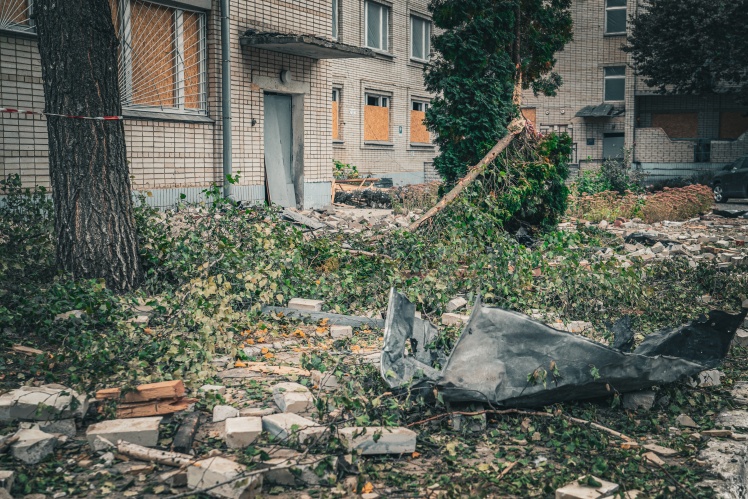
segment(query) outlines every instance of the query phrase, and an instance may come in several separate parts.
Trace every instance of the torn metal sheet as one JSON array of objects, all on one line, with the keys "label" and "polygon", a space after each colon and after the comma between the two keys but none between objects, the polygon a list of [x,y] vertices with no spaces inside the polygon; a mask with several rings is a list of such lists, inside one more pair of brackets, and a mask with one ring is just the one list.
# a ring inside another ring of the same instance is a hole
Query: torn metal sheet
[{"label": "torn metal sheet", "polygon": [[716,366],[724,357],[735,333],[745,318],[746,311],[737,316],[717,311],[679,328],[650,335],[633,353],[625,353],[578,335],[554,329],[520,313],[484,306],[477,300],[470,318],[448,358],[439,366],[443,358],[428,348],[436,337],[436,327],[415,317],[415,306],[403,295],[392,289],[385,323],[384,344],[381,360],[381,374],[391,388],[436,388],[446,401],[459,402],[475,401],[496,405],[520,407],[542,406],[559,402],[600,397],[611,394],[612,389],[621,392],[644,390],[656,385],[671,383]]}]

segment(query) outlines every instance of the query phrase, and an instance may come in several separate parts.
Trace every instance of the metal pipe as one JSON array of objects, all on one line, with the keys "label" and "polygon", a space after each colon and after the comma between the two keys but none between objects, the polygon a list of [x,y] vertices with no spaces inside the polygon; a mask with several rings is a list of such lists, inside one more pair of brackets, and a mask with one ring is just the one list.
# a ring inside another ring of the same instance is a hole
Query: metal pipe
[{"label": "metal pipe", "polygon": [[230,198],[232,193],[232,185],[228,180],[228,176],[233,175],[232,162],[231,94],[230,45],[229,6],[229,0],[221,0],[221,46],[222,68],[222,92],[221,96],[222,104],[222,126],[223,148],[223,191],[225,197]]}]

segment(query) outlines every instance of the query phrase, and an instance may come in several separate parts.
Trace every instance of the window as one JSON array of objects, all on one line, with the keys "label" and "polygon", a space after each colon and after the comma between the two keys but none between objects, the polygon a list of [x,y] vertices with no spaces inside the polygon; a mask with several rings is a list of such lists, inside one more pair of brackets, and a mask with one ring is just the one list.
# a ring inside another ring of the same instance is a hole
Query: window
[{"label": "window", "polygon": [[335,141],[340,140],[340,89],[336,88],[332,90],[332,139]]},{"label": "window", "polygon": [[626,34],[626,0],[606,0],[605,23],[605,34]]},{"label": "window", "polygon": [[606,67],[604,70],[604,101],[623,101],[625,97],[625,66],[619,66],[615,67]]},{"label": "window", "polygon": [[32,11],[33,5],[31,0],[0,0],[0,31],[12,31],[24,33],[35,33],[35,29],[32,17]]},{"label": "window", "polygon": [[416,60],[425,61],[429,60],[430,50],[430,45],[431,23],[424,19],[415,16],[411,16],[411,58]]},{"label": "window", "polygon": [[206,110],[205,72],[206,32],[205,13],[181,9],[141,0],[110,0],[115,30],[120,41],[119,60],[120,88],[123,107],[132,110],[154,110],[198,114],[204,114]]},{"label": "window", "polygon": [[413,144],[431,144],[431,139],[425,123],[426,111],[429,107],[427,102],[413,100],[412,103],[410,117],[410,142]]},{"label": "window", "polygon": [[389,141],[389,110],[390,98],[386,96],[366,93],[365,97],[364,120],[364,141],[372,141],[385,142]]},{"label": "window", "polygon": [[339,34],[338,35],[339,25],[339,4],[338,0],[332,0],[332,40],[338,40]]},{"label": "window", "polygon": [[382,51],[388,51],[389,9],[387,6],[366,0],[365,3],[365,32],[366,36],[365,45],[369,48]]}]

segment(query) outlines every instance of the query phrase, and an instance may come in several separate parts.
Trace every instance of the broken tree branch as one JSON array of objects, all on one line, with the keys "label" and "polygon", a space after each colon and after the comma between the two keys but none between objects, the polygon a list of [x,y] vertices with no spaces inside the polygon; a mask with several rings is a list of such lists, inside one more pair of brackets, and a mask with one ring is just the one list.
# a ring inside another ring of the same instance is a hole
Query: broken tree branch
[{"label": "broken tree branch", "polygon": [[426,221],[444,209],[469,185],[483,172],[485,167],[495,160],[498,155],[510,144],[514,137],[524,129],[526,121],[522,118],[517,118],[508,125],[508,134],[501,139],[488,153],[479,163],[470,168],[469,172],[463,177],[451,191],[447,194],[433,207],[420,218],[411,224],[408,228],[409,231],[414,231]]},{"label": "broken tree branch", "polygon": [[119,453],[138,460],[160,464],[173,467],[179,467],[189,465],[197,461],[192,456],[175,452],[163,451],[149,448],[121,440],[117,441],[117,450]]},{"label": "broken tree branch", "polygon": [[588,426],[616,437],[629,442],[634,442],[634,439],[614,430],[593,422],[578,418],[561,414],[550,413],[534,411],[527,411],[516,409],[509,409],[505,410],[486,410],[474,412],[449,412],[441,414],[407,425],[407,427],[411,427],[435,420],[441,419],[452,415],[475,416],[486,414],[499,415],[507,415],[511,414],[527,416],[548,417],[552,418],[558,416],[562,417],[575,424],[582,426]]}]

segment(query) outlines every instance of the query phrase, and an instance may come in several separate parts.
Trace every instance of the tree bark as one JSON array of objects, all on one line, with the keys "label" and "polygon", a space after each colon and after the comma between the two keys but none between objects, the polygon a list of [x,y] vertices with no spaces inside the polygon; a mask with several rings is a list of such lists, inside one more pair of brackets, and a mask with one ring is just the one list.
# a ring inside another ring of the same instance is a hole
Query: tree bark
[{"label": "tree bark", "polygon": [[[138,249],[123,125],[122,120],[106,121],[47,116],[50,177],[55,208],[56,260],[58,268],[70,273],[75,279],[104,278],[108,287],[118,292],[134,289],[141,281],[142,271]],[[45,94],[45,113],[91,117],[118,116],[122,114],[118,78],[117,52],[119,43],[115,34],[108,0],[37,0],[34,9]]]}]

